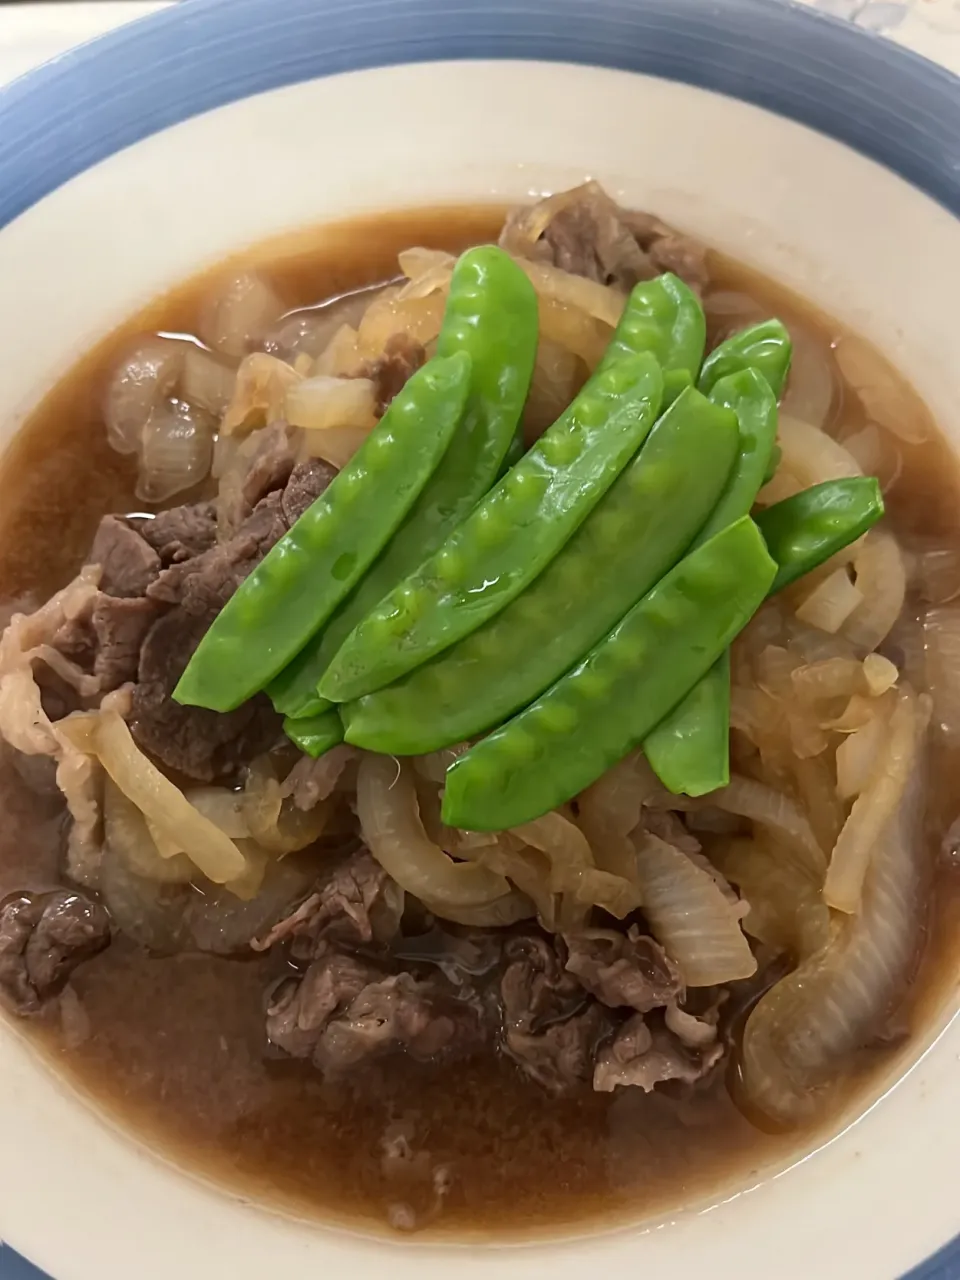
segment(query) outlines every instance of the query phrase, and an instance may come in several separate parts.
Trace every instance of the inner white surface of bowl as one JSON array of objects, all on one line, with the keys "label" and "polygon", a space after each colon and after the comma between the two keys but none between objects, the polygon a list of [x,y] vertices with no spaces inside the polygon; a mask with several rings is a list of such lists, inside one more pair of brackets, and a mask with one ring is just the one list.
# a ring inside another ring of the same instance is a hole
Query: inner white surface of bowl
[{"label": "inner white surface of bowl", "polygon": [[[960,409],[954,393],[955,300],[960,294],[960,222],[889,172],[826,138],[751,106],[659,79],[575,66],[463,62],[366,71],[298,85],[219,109],[139,143],[69,182],[0,233],[0,349],[7,353],[0,393],[1,446],[43,394],[91,344],[161,291],[246,245],[307,225],[397,207],[517,199],[596,177],[627,205],[650,209],[792,287],[879,344],[926,399],[949,438],[960,448]],[[953,1173],[960,1158],[960,1092],[955,1088],[960,1029],[953,1025],[896,1090],[845,1134],[781,1175],[738,1190],[714,1206],[688,1209],[652,1230],[629,1228],[600,1237],[488,1253],[376,1241],[275,1216],[185,1177],[109,1126],[57,1079],[10,1025],[0,1025],[0,1133],[18,1161],[0,1161],[0,1235],[61,1280],[191,1280],[218,1268],[240,1280],[318,1265],[340,1274],[439,1277],[453,1263],[465,1280],[496,1268],[501,1280],[544,1275],[581,1280],[585,1266],[640,1265],[658,1276],[687,1275],[707,1261],[717,1280],[767,1272],[781,1280],[858,1275],[894,1278],[944,1243],[957,1228]],[[904,1221],[904,1171],[911,1170],[909,1221]],[[952,997],[929,1041],[943,1028],[955,1004]]]}]

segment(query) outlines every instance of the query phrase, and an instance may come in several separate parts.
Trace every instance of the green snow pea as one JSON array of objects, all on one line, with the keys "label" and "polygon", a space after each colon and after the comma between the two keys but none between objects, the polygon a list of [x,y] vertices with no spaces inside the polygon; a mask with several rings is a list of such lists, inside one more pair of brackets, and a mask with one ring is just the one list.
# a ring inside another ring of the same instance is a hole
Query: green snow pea
[{"label": "green snow pea", "polygon": [[501,830],[528,822],[571,799],[630,751],[702,675],[730,643],[761,604],[777,570],[754,523],[746,516],[682,559],[580,663],[526,709],[460,757],[448,771],[442,811],[443,822],[470,830]]},{"label": "green snow pea", "polygon": [[822,482],[757,513],[756,522],[778,567],[770,594],[777,592],[818,566],[867,531],[884,514],[884,504],[878,480],[872,477],[856,477]]},{"label": "green snow pea", "polygon": [[529,587],[484,626],[396,683],[341,707],[348,741],[374,751],[395,755],[422,754],[474,737],[524,707],[583,656],[680,558],[715,504],[737,451],[738,429],[735,414],[712,404],[691,386],[659,419],[645,444],[558,555]]},{"label": "green snow pea", "polygon": [[[631,292],[614,334],[597,369],[603,370],[623,357],[647,350],[656,357],[665,374],[688,374],[691,381],[695,377],[703,358],[706,330],[704,314],[696,295],[673,273],[666,273],[654,279],[638,283]],[[684,388],[685,378],[665,378],[665,388],[672,388],[671,401]]]},{"label": "green snow pea", "polygon": [[176,701],[227,712],[263,688],[307,643],[373,562],[437,466],[462,417],[470,385],[471,361],[466,352],[430,361],[410,379],[352,459],[238,588],[205,634],[174,691]]},{"label": "green snow pea", "polygon": [[704,394],[709,394],[720,379],[745,369],[754,369],[764,377],[777,399],[779,399],[788,373],[792,352],[792,344],[787,328],[778,320],[772,319],[751,326],[736,333],[715,348],[704,360],[697,385]]},{"label": "green snow pea", "polygon": [[[705,794],[729,783],[729,656],[724,654],[702,680],[709,687],[692,689],[687,696],[649,736],[643,748],[655,773],[669,789],[695,796]],[[777,424],[777,406],[774,392],[757,368],[744,367],[717,380],[709,394],[712,402],[734,410],[740,425],[740,452],[716,508],[697,539],[701,543],[750,511],[764,478],[775,443]],[[740,335],[735,335],[726,346],[734,344]],[[763,330],[773,323],[753,328]],[[749,343],[742,350],[751,351]]]},{"label": "green snow pea", "polygon": [[380,556],[326,626],[267,689],[278,711],[294,717],[316,714],[330,704],[317,693],[317,686],[340,646],[357,624],[399,583],[438,547],[495,482],[506,454],[518,444],[524,450],[518,424],[530,386],[538,341],[537,296],[528,277],[509,255],[495,246],[484,246],[466,251],[455,265],[436,352],[443,358],[465,350],[472,362],[469,396],[465,413],[444,456],[405,519]]},{"label": "green snow pea", "polygon": [[297,719],[285,718],[283,725],[286,736],[307,755],[316,758],[343,741],[343,725],[335,708],[314,716]]},{"label": "green snow pea", "polygon": [[623,357],[594,374],[565,412],[451,534],[438,551],[386,597],[351,633],[321,681],[319,693],[335,702],[349,701],[387,685],[475,630],[502,610],[547,566],[609,488],[651,430],[661,403],[663,379],[656,357],[648,352]]}]

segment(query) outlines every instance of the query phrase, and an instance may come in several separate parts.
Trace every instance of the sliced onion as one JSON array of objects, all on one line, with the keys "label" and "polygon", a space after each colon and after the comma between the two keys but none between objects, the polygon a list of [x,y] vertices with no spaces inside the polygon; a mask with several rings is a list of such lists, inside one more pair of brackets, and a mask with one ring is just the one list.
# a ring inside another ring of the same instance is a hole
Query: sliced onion
[{"label": "sliced onion", "polygon": [[555,893],[573,889],[577,883],[579,872],[594,865],[591,849],[583,832],[571,821],[558,812],[552,812],[512,830],[513,834],[524,843],[545,853],[551,865],[551,888]]},{"label": "sliced onion", "polygon": [[[881,831],[864,884],[861,911],[845,920],[827,946],[778,983],[763,997],[747,1020],[742,1047],[742,1085],[747,1101],[781,1123],[794,1124],[815,1113],[843,1061],[865,1042],[900,999],[911,972],[923,925],[922,905],[924,846],[921,829],[922,770],[916,770],[907,792]],[[920,699],[916,728],[922,727],[925,712]]]},{"label": "sliced onion", "polygon": [[561,415],[582,385],[586,370],[581,360],[569,350],[547,338],[541,338],[538,345],[536,361],[530,388],[523,415],[524,442],[529,446]]},{"label": "sliced onion", "polygon": [[128,727],[118,712],[102,708],[97,717],[86,717],[83,725],[63,721],[63,730],[80,750],[96,755],[116,785],[150,822],[176,840],[192,861],[210,880],[220,884],[239,878],[247,870],[244,857],[233,842],[213,823],[206,819],[191,805],[182,792],[159,771],[135,745]]},{"label": "sliced onion", "polygon": [[950,745],[960,742],[960,607],[942,607],[930,610],[926,615],[923,626],[927,687],[932,691],[935,722]]},{"label": "sliced onion", "polygon": [[878,709],[871,719],[860,728],[845,736],[837,748],[836,755],[837,794],[844,800],[849,800],[860,795],[866,788],[875,774],[884,749],[888,725],[888,716]]},{"label": "sliced onion", "polygon": [[790,797],[754,779],[734,775],[727,787],[712,793],[706,798],[710,804],[745,818],[769,830],[777,843],[792,851],[809,873],[821,877],[827,863],[824,854],[817,841],[809,821]]},{"label": "sliced onion", "polygon": [[234,432],[251,430],[280,420],[285,414],[287,391],[303,377],[291,366],[271,355],[257,352],[247,356],[241,363],[237,371],[234,393],[220,426],[221,435],[228,436]]},{"label": "sliced onion", "polygon": [[590,866],[581,870],[577,875],[572,890],[572,898],[576,903],[589,907],[600,907],[617,919],[623,919],[643,904],[643,898],[637,882],[638,878],[636,870],[632,869],[629,878]]},{"label": "sliced onion", "polygon": [[863,667],[855,658],[833,657],[799,666],[791,675],[792,690],[798,700],[805,704],[820,700],[851,696],[863,690]]},{"label": "sliced onion", "polygon": [[285,416],[292,425],[315,431],[335,427],[370,430],[376,423],[376,396],[372,380],[358,378],[352,379],[321,376],[314,376],[292,384],[287,391],[285,403]]},{"label": "sliced onion", "polygon": [[871,423],[843,439],[843,447],[853,456],[865,475],[872,475],[878,478],[883,494],[888,493],[900,479],[903,469],[903,455],[895,439],[888,433]]},{"label": "sliced onion", "polygon": [[375,359],[382,354],[390,338],[401,334],[426,347],[438,337],[446,303],[442,293],[434,292],[424,297],[400,297],[397,289],[386,289],[370,304],[358,326],[358,348],[365,359]]},{"label": "sliced onion", "polygon": [[895,537],[885,529],[875,527],[867,534],[854,559],[856,587],[864,600],[842,626],[844,636],[862,649],[873,650],[885,639],[897,620],[903,607],[906,590],[906,572],[903,557]]},{"label": "sliced onion", "polygon": [[139,341],[114,370],[107,386],[104,403],[104,417],[108,441],[112,448],[121,454],[133,454],[139,451],[142,432],[151,414],[174,395],[181,377],[189,344],[150,335]]},{"label": "sliced onion", "polygon": [[909,445],[923,443],[931,438],[933,430],[929,417],[913,392],[875,348],[858,337],[846,336],[835,345],[835,358],[843,376],[854,389],[868,417]]},{"label": "sliced onion", "polygon": [[313,362],[327,349],[337,333],[345,329],[354,330],[368,307],[381,290],[381,285],[341,294],[320,305],[296,310],[288,313],[266,332],[262,340],[263,350],[291,363],[302,356]]},{"label": "sliced onion", "polygon": [[830,634],[835,634],[863,602],[864,597],[852,582],[845,568],[836,570],[808,594],[796,611],[796,616],[802,621]]},{"label": "sliced onion", "polygon": [[918,590],[922,599],[929,604],[940,605],[950,603],[960,595],[960,549],[954,546],[918,549],[912,558],[911,585]]},{"label": "sliced onion", "polygon": [[869,695],[877,698],[886,692],[896,684],[899,674],[897,667],[890,659],[877,653],[871,653],[866,656],[862,665],[863,673]]},{"label": "sliced onion", "polygon": [[776,476],[761,490],[757,500],[761,505],[768,505],[803,489],[827,480],[862,475],[861,469],[849,451],[823,431],[808,423],[784,413],[779,417],[778,440],[782,453],[781,461]]},{"label": "sliced onion", "polygon": [[822,900],[818,883],[793,861],[773,852],[765,842],[740,838],[726,842],[713,851],[712,857],[727,879],[737,885],[749,908],[742,922],[743,930],[757,940],[781,950],[788,950],[802,958],[817,951],[830,940],[830,914]]},{"label": "sliced onion", "polygon": [[533,902],[518,889],[510,889],[506,894],[488,904],[471,907],[454,907],[444,904],[434,904],[428,900],[423,903],[426,908],[440,917],[470,928],[505,928],[520,921],[533,918],[537,913]]},{"label": "sliced onion", "polygon": [[236,366],[197,346],[189,345],[184,355],[183,368],[179,389],[183,399],[220,419],[226,411],[234,394],[237,376]]},{"label": "sliced onion", "polygon": [[143,428],[136,495],[141,500],[154,504],[164,502],[173,496],[197,485],[209,474],[212,462],[215,421],[206,411],[183,401],[176,400],[162,403],[152,412]]},{"label": "sliced onion", "polygon": [[566,305],[552,298],[539,296],[539,323],[541,337],[562,347],[581,359],[591,373],[599,363],[608,345],[612,332],[610,328],[580,309]]},{"label": "sliced onion", "polygon": [[457,259],[447,251],[416,247],[399,252],[398,259],[400,270],[410,283],[401,287],[399,295],[401,299],[426,297],[437,291],[444,291],[448,288]]},{"label": "sliced onion", "polygon": [[312,371],[314,375],[337,377],[356,377],[361,371],[365,362],[358,348],[358,335],[356,329],[348,325],[342,325],[334,334],[314,363]]},{"label": "sliced onion", "polygon": [[792,323],[789,328],[793,348],[789,374],[781,405],[781,412],[821,429],[827,424],[839,390],[839,383],[832,351],[810,332]]},{"label": "sliced onion", "polygon": [[769,318],[770,312],[765,309],[752,297],[742,292],[730,290],[721,290],[704,294],[703,308],[707,322],[707,327],[714,345],[718,345],[739,330]]},{"label": "sliced onion", "polygon": [[241,272],[221,282],[201,310],[197,331],[207,346],[235,359],[243,358],[278,321],[286,309],[276,292],[261,276],[253,272]]},{"label": "sliced onion", "polygon": [[916,695],[904,689],[900,694],[883,738],[883,750],[868,787],[862,790],[854,804],[834,847],[824,886],[824,899],[830,907],[848,914],[855,913],[859,906],[865,876],[883,828],[902,800],[916,762],[920,735],[918,728],[921,712]]},{"label": "sliced onion", "polygon": [[357,810],[364,839],[374,857],[404,890],[431,904],[431,909],[442,916],[444,909],[488,906],[509,892],[508,881],[480,865],[454,862],[427,838],[420,818],[412,766],[385,756],[364,754],[359,767],[357,785]]},{"label": "sliced onion", "polygon": [[740,927],[739,912],[727,899],[713,877],[694,863],[687,854],[657,837],[644,833],[636,841],[637,866],[644,911],[652,932],[678,966],[687,986],[712,986],[751,976],[756,970],[756,962]]},{"label": "sliced onion", "polygon": [[340,470],[351,460],[369,435],[369,429],[353,427],[329,427],[319,431],[304,431],[302,450],[305,457],[321,458]]},{"label": "sliced onion", "polygon": [[269,756],[255,758],[248,769],[243,792],[236,795],[240,821],[245,825],[247,833],[264,849],[277,856],[284,856],[307,848],[318,840],[328,825],[332,807],[322,801],[306,810],[299,808],[292,799],[285,797],[283,787],[276,777]]},{"label": "sliced onion", "polygon": [[530,278],[539,297],[562,306],[573,308],[598,321],[612,330],[619,321],[626,303],[626,295],[618,289],[563,270],[548,264],[521,257],[516,259],[518,264]]},{"label": "sliced onion", "polygon": [[578,797],[580,825],[589,842],[596,863],[599,868],[629,881],[636,881],[635,853],[632,842],[627,838],[640,822],[644,802],[660,785],[643,757],[634,753],[617,763]]}]

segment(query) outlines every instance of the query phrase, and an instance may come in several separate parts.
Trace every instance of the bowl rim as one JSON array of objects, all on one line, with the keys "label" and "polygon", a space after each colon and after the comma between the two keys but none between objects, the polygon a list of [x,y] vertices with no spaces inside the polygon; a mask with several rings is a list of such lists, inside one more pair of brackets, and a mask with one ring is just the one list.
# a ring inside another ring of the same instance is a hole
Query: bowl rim
[{"label": "bowl rim", "polygon": [[[840,141],[892,170],[960,217],[960,77],[867,31],[787,0],[564,0],[462,0],[454,7],[441,0],[184,0],[61,56],[0,90],[0,230],[60,186],[109,156],[167,127],[222,105],[302,81],[372,67],[461,59],[536,59],[652,74],[750,102]],[[960,1236],[910,1273],[910,1280],[935,1280],[960,1274]],[[0,1242],[0,1272],[10,1256]]]}]

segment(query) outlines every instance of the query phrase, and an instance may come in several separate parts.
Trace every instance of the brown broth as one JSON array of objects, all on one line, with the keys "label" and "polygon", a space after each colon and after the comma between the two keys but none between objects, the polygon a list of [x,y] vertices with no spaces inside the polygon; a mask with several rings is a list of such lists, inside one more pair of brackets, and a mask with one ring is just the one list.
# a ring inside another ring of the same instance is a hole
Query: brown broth
[{"label": "brown broth", "polygon": [[[421,1224],[441,1233],[520,1236],[653,1216],[717,1192],[721,1184],[746,1181],[816,1140],[816,1133],[773,1135],[755,1128],[732,1103],[723,1077],[691,1097],[633,1090],[552,1100],[499,1057],[444,1069],[393,1059],[352,1084],[326,1084],[311,1067],[267,1053],[262,1012],[270,959],[226,960],[202,955],[151,959],[129,944],[117,942],[76,974],[73,984],[93,1031],[77,1044],[66,1019],[36,1023],[37,1035],[53,1064],[148,1145],[223,1186],[298,1213],[384,1230],[392,1206],[409,1205]],[[0,465],[0,610],[27,597],[37,602],[65,582],[78,567],[103,512],[135,508],[132,466],[107,446],[98,408],[105,374],[131,336],[151,330],[191,331],[211,272],[156,301],[98,346],[54,388],[23,428]],[[313,230],[243,255],[243,263],[265,265],[292,308],[395,275],[396,251],[415,243],[455,250],[497,233],[501,208],[415,210]],[[17,888],[48,888],[54,881],[64,813],[55,797],[41,798],[23,786],[11,751],[0,753],[0,897]],[[892,522],[900,534],[957,538],[960,488],[955,461],[941,440],[904,449],[903,473],[888,496]],[[918,1034],[940,1002],[957,953],[960,896],[953,873],[939,870],[927,950],[911,997],[897,1023]],[[767,280],[716,254],[712,264],[715,286],[748,293],[788,323],[797,321],[830,343],[840,327]],[[400,1127],[423,1158],[400,1178],[384,1164],[384,1139]],[[902,1046],[867,1054],[851,1076],[854,1093],[891,1069]],[[931,839],[953,818],[949,788],[932,787]],[[432,1171],[448,1168],[452,1184],[441,1215],[432,1220]],[[850,431],[862,422],[855,399],[846,394],[835,417]],[[945,778],[958,762],[943,758],[936,764]]]}]

